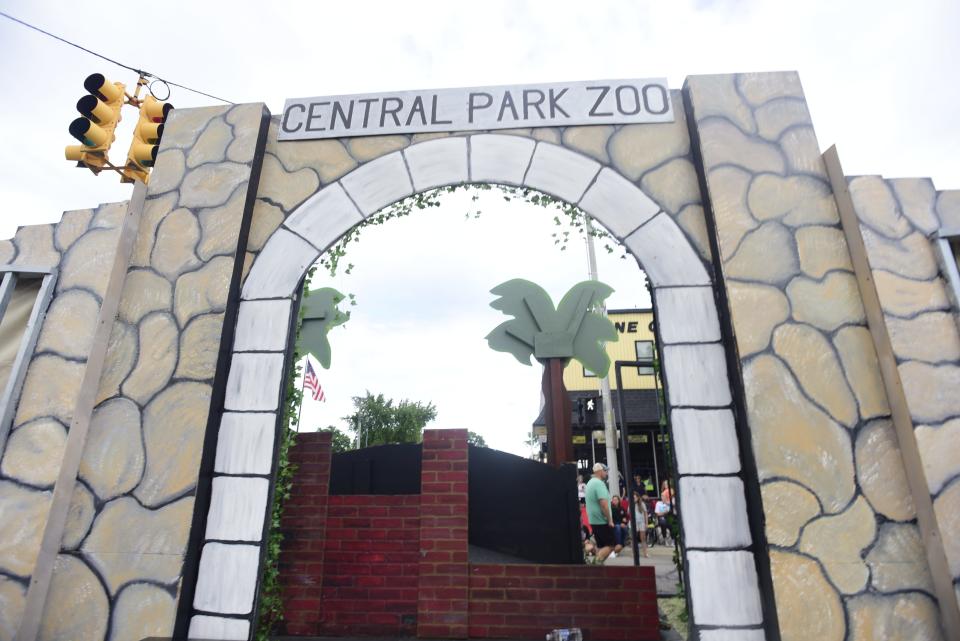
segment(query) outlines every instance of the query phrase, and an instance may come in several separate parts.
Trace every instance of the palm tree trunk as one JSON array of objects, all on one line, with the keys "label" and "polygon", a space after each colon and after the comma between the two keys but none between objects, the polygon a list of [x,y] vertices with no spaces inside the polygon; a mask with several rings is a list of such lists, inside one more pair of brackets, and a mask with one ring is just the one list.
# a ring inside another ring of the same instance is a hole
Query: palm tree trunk
[{"label": "palm tree trunk", "polygon": [[563,372],[568,359],[556,358],[549,358],[544,363],[544,370],[542,382],[542,388],[545,400],[545,417],[547,436],[548,462],[555,467],[574,460],[572,444],[571,419],[572,406],[563,382]]}]

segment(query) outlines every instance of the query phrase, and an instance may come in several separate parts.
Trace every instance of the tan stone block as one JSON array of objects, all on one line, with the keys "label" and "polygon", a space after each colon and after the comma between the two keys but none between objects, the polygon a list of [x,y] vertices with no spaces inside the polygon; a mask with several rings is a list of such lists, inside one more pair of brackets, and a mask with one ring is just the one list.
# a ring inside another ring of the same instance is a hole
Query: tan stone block
[{"label": "tan stone block", "polygon": [[[268,141],[268,151],[276,156],[287,170],[295,172],[308,167],[316,171],[324,185],[339,179],[358,165],[357,161],[352,158],[341,140],[328,139],[324,140],[298,141],[294,143],[287,142],[270,145]],[[269,140],[276,140],[274,135]]]},{"label": "tan stone block", "polygon": [[411,144],[415,144],[419,142],[424,142],[440,138],[445,138],[451,135],[449,132],[428,132],[422,133],[413,134],[411,138]]},{"label": "tan stone block", "polygon": [[745,236],[734,254],[724,259],[724,271],[727,276],[735,279],[764,282],[777,285],[781,285],[799,272],[800,266],[793,235],[788,229],[776,222],[767,222]]},{"label": "tan stone block", "polygon": [[180,350],[181,358],[174,377],[197,380],[212,380],[215,373],[224,320],[224,314],[210,314],[193,318],[184,330],[180,338]]},{"label": "tan stone block", "polygon": [[122,641],[152,638],[171,637],[176,614],[176,601],[167,590],[157,586],[146,584],[132,584],[123,589],[118,595],[112,611],[110,641]]},{"label": "tan stone block", "polygon": [[26,588],[19,583],[6,577],[0,576],[0,641],[13,641],[19,628],[26,599]]},{"label": "tan stone block", "polygon": [[872,270],[882,269],[907,278],[923,280],[933,279],[939,274],[939,268],[930,241],[921,232],[913,232],[898,240],[888,239],[874,232],[868,226],[860,225],[869,263]]},{"label": "tan stone block", "polygon": [[928,178],[901,178],[887,180],[900,204],[901,213],[926,235],[932,233],[940,229],[940,223],[935,210],[937,197],[937,193],[932,180]]},{"label": "tan stone block", "polygon": [[133,325],[139,324],[140,320],[148,314],[159,311],[169,311],[172,307],[172,285],[168,280],[150,271],[134,269],[128,272],[125,280],[118,313],[120,320]]},{"label": "tan stone block", "polygon": [[79,469],[79,477],[86,482],[101,501],[107,501],[130,491],[138,484],[144,469],[144,450],[141,438],[140,409],[128,398],[114,398],[97,407],[93,413]]},{"label": "tan stone block", "polygon": [[95,209],[93,218],[90,225],[90,229],[116,229],[121,223],[128,211],[129,201],[123,201],[119,202],[102,204]]},{"label": "tan stone block", "polygon": [[960,578],[960,478],[956,478],[934,499],[934,509],[951,576]]},{"label": "tan stone block", "polygon": [[[232,126],[234,138],[227,151],[227,159],[233,162],[244,163],[251,163],[256,152],[256,146],[263,118],[266,112],[264,103],[249,103],[232,106],[225,116],[226,122]],[[276,141],[276,132],[267,139]]]},{"label": "tan stone block", "polygon": [[216,255],[222,255],[233,256],[236,251],[239,238],[240,224],[244,209],[247,191],[241,188],[236,190],[229,200],[221,207],[198,210],[197,215],[201,230],[201,238],[197,248],[197,254],[201,260],[206,261]]},{"label": "tan stone block", "polygon": [[610,139],[607,147],[614,167],[630,181],[637,181],[644,173],[672,158],[688,156],[690,150],[689,135],[683,123],[678,121],[673,123],[639,124],[623,125]]},{"label": "tan stone block", "polygon": [[56,421],[49,419],[37,419],[18,428],[11,433],[7,442],[0,468],[5,476],[29,485],[40,487],[52,487],[57,479],[67,439],[66,428]]},{"label": "tan stone block", "polygon": [[852,444],[846,431],[803,397],[787,367],[774,356],[760,355],[743,367],[747,409],[760,480],[784,477],[798,481],[817,495],[826,513],[835,513],[845,508],[855,493]]},{"label": "tan stone block", "polygon": [[804,96],[798,72],[793,71],[784,72],[757,72],[736,74],[736,83],[741,94],[749,104],[757,106],[776,98],[788,97],[803,100]]},{"label": "tan stone block", "polygon": [[56,557],[51,581],[44,608],[38,637],[38,641],[103,641],[109,620],[109,604],[108,599],[96,575],[83,561],[73,556],[60,554]]},{"label": "tan stone block", "polygon": [[786,289],[791,305],[793,318],[798,321],[810,324],[822,330],[831,331],[845,324],[862,324],[865,320],[865,314],[856,280],[852,273],[844,272],[831,272],[820,282],[799,276],[791,281]]},{"label": "tan stone block", "polygon": [[134,493],[143,504],[149,506],[160,504],[189,490],[196,485],[203,440],[209,411],[211,390],[210,385],[191,382],[179,382],[167,387],[154,398],[145,409],[143,415],[143,436],[146,447],[147,461],[143,478]]},{"label": "tan stone block", "polygon": [[760,223],[751,215],[747,202],[747,191],[752,179],[751,175],[743,169],[732,167],[722,167],[710,171],[709,185],[710,197],[717,229],[718,241],[721,257],[726,258],[734,253],[745,235],[750,231],[758,227]]},{"label": "tan stone block", "polygon": [[265,154],[258,191],[258,198],[265,198],[280,205],[288,213],[294,211],[296,207],[317,191],[321,185],[316,172],[311,167],[293,171],[286,170],[277,158],[271,154]]},{"label": "tan stone block", "polygon": [[937,199],[936,209],[942,227],[952,229],[960,228],[960,189],[955,190],[946,190],[938,192]]},{"label": "tan stone block", "polygon": [[86,232],[93,217],[93,209],[84,209],[64,212],[60,221],[56,226],[54,234],[55,247],[62,252],[69,248],[82,234]]},{"label": "tan stone block", "polygon": [[156,392],[165,387],[173,374],[178,360],[179,333],[176,322],[170,313],[158,312],[146,317],[139,326],[138,359],[134,369],[120,387],[122,394],[142,404],[147,402]]},{"label": "tan stone block", "polygon": [[[527,135],[536,140],[553,143],[554,144],[561,144],[561,136],[560,131],[556,128],[544,128],[534,128],[529,131],[529,134],[521,134],[519,130],[515,130],[515,135]],[[499,130],[494,133],[503,133],[504,130]]]},{"label": "tan stone block", "polygon": [[202,263],[193,251],[200,238],[200,227],[196,218],[190,210],[181,208],[173,211],[163,219],[157,229],[155,245],[151,253],[151,266],[157,271],[172,281],[181,273],[195,268]]},{"label": "tan stone block", "polygon": [[186,170],[184,152],[179,149],[170,148],[167,144],[168,135],[165,128],[164,143],[161,150],[158,154],[153,170],[151,171],[148,195],[153,196],[176,190],[180,187]]},{"label": "tan stone block", "polygon": [[172,211],[176,204],[179,196],[178,192],[172,192],[145,202],[133,250],[131,256],[130,265],[136,267],[148,267],[155,240],[156,230],[162,220]]},{"label": "tan stone block", "polygon": [[214,162],[221,162],[225,160],[227,148],[233,140],[233,133],[231,127],[221,118],[215,118],[208,123],[205,128],[189,151],[186,161],[186,166],[191,169],[205,163]]},{"label": "tan stone block", "polygon": [[823,516],[808,524],[804,529],[800,542],[800,551],[818,558],[834,585],[844,594],[854,594],[865,588],[870,576],[869,570],[861,557],[861,552],[874,541],[876,534],[876,522],[873,510],[863,497],[859,497],[846,511],[834,516]]},{"label": "tan stone block", "polygon": [[208,207],[214,207],[224,204],[238,187],[249,179],[250,169],[247,165],[237,163],[225,162],[221,163],[203,165],[188,172],[184,178],[180,190],[180,206],[189,208]]},{"label": "tan stone block", "polygon": [[95,402],[98,404],[106,399],[119,394],[119,387],[135,366],[137,346],[137,333],[135,328],[118,321],[114,323],[105,356],[104,365]]},{"label": "tan stone block", "polygon": [[786,158],[790,173],[821,177],[824,181],[828,180],[824,162],[822,158],[815,132],[812,126],[802,126],[787,130],[781,136],[779,141],[783,154]]},{"label": "tan stone block", "polygon": [[121,497],[106,504],[102,509],[81,549],[84,558],[99,571],[112,595],[116,595],[119,588],[130,581],[147,580],[165,584],[178,580],[191,522],[194,500],[191,495],[154,510],[143,509],[132,497]]},{"label": "tan stone block", "polygon": [[909,410],[915,421],[935,423],[960,415],[960,367],[954,364],[932,365],[916,361],[907,361],[899,363],[898,368]]},{"label": "tan stone block", "polygon": [[58,266],[61,260],[60,253],[53,245],[53,235],[54,225],[32,225],[18,228],[14,240],[18,250],[17,257],[17,264],[46,267]]},{"label": "tan stone block", "polygon": [[86,364],[72,362],[53,355],[41,355],[35,357],[29,364],[16,413],[15,425],[22,425],[39,417],[55,417],[65,424],[69,424],[72,419],[74,407]]},{"label": "tan stone block", "polygon": [[861,221],[883,236],[893,239],[903,238],[913,230],[909,222],[902,214],[892,191],[885,181],[879,176],[859,176],[848,180],[848,188],[858,217]]},{"label": "tan stone block", "polygon": [[348,139],[349,150],[352,156],[359,162],[366,162],[391,152],[405,148],[409,145],[409,140],[406,136],[398,135],[388,135],[384,136],[373,136],[357,137]]},{"label": "tan stone block", "polygon": [[100,304],[94,296],[84,290],[68,290],[55,297],[49,306],[36,347],[36,352],[51,351],[67,357],[87,359],[94,332],[97,326]]},{"label": "tan stone block", "polygon": [[0,480],[0,505],[2,516],[0,520],[0,570],[9,574],[25,578],[31,575],[40,546],[49,508],[51,497],[51,491],[32,490],[4,480]]},{"label": "tan stone block", "polygon": [[741,167],[753,173],[768,172],[783,175],[787,169],[783,155],[777,146],[748,136],[727,120],[710,119],[699,123],[701,145],[705,166],[709,169],[722,165],[732,165]]},{"label": "tan stone block", "polygon": [[789,304],[787,299],[779,289],[775,287],[727,280],[728,297],[735,334],[741,358],[745,358],[750,355],[764,350],[769,345],[774,328],[786,320],[789,315]]},{"label": "tan stone block", "polygon": [[241,280],[241,288],[248,275],[256,256],[253,252],[246,252],[244,258],[244,262],[242,267]]},{"label": "tan stone block", "polygon": [[608,140],[614,131],[614,127],[609,125],[583,126],[567,127],[563,132],[562,139],[563,145],[592,157],[605,164],[609,164],[609,155],[606,148]]},{"label": "tan stone block", "polygon": [[919,360],[934,363],[960,360],[960,338],[953,316],[947,312],[929,312],[910,319],[889,316],[885,319],[887,328],[895,354],[900,359]]},{"label": "tan stone block", "polygon": [[960,473],[960,451],[957,446],[960,442],[960,418],[955,418],[937,426],[923,425],[917,426],[914,433],[916,438],[930,494],[935,495],[940,492],[946,482]]},{"label": "tan stone block", "polygon": [[675,218],[678,224],[684,231],[696,247],[698,252],[703,259],[707,261],[711,261],[712,256],[703,208],[701,205],[687,205]]},{"label": "tan stone block", "polygon": [[832,227],[812,226],[798,228],[795,234],[801,268],[804,273],[812,278],[819,279],[832,270],[842,270],[853,271],[853,269],[846,242],[842,231]]},{"label": "tan stone block", "polygon": [[944,638],[941,634],[939,623],[939,613],[936,604],[929,596],[916,593],[885,595],[866,594],[855,597],[848,602],[850,625],[849,641],[940,641]]},{"label": "tan stone block", "polygon": [[0,264],[8,264],[13,260],[16,253],[16,249],[11,240],[0,240]]},{"label": "tan stone block", "polygon": [[873,271],[872,273],[880,302],[885,314],[891,314],[904,317],[912,316],[925,311],[949,309],[949,303],[942,282],[938,280],[926,281],[919,281],[901,277],[886,271]]},{"label": "tan stone block", "polygon": [[760,487],[765,518],[766,537],[770,544],[791,548],[797,541],[802,527],[821,512],[815,496],[807,489],[794,483],[783,481],[766,482]]},{"label": "tan stone block", "polygon": [[802,387],[811,398],[831,415],[834,419],[850,428],[855,427],[858,421],[858,409],[856,401],[844,375],[837,357],[831,345],[822,333],[807,325],[785,324],[777,328],[773,336],[774,351],[786,362]]},{"label": "tan stone block", "polygon": [[837,593],[824,576],[819,566],[814,560],[795,554],[770,550],[771,571],[776,599],[778,621],[782,641],[841,641],[845,640],[846,626],[843,606]]},{"label": "tan stone block", "polygon": [[810,115],[805,102],[787,98],[789,99],[774,99],[755,109],[754,114],[756,119],[758,135],[771,141],[776,141],[788,128],[812,125]]},{"label": "tan stone block", "polygon": [[917,525],[912,523],[896,523],[888,522],[881,525],[876,542],[866,557],[871,573],[871,584],[874,589],[881,592],[893,592],[907,590],[922,590],[932,594],[934,590],[922,539]]},{"label": "tan stone block", "polygon": [[833,195],[827,183],[810,176],[798,176],[782,177],[768,174],[764,174],[756,177],[751,184],[748,199],[749,210],[757,220],[769,220],[776,219],[790,226],[800,226],[816,224],[827,225],[835,225],[839,223],[839,216]]},{"label": "tan stone block", "polygon": [[282,223],[285,217],[284,212],[278,207],[258,198],[255,203],[246,247],[250,251],[257,251],[261,250],[271,235]]},{"label": "tan stone block", "polygon": [[[507,135],[532,138],[533,128],[508,128],[504,129],[489,130],[487,133],[493,133],[503,135]],[[551,128],[541,128],[548,132],[553,131]],[[558,138],[555,142],[559,142],[559,135]]]},{"label": "tan stone block", "polygon": [[[736,77],[731,74],[710,75],[689,77],[687,81],[698,123],[702,123],[704,119],[713,117],[728,120],[744,132],[751,134],[756,133],[757,126],[750,106],[744,102],[736,85]],[[673,109],[678,110],[683,104],[675,100]]]},{"label": "tan stone block", "polygon": [[696,171],[691,161],[686,158],[677,158],[667,162],[662,166],[646,173],[640,183],[641,189],[667,211],[675,214],[689,204],[700,204],[700,192]]},{"label": "tan stone block", "polygon": [[187,148],[192,147],[199,136],[209,122],[215,118],[226,114],[230,108],[225,106],[178,109],[171,112],[165,124],[162,148],[165,150],[169,148]]},{"label": "tan stone block", "polygon": [[104,296],[108,276],[113,263],[117,246],[118,234],[116,230],[91,230],[78,239],[64,256],[57,285],[58,292],[75,287],[88,288],[102,298]]},{"label": "tan stone block", "polygon": [[903,459],[892,423],[889,419],[878,419],[863,427],[857,435],[855,447],[857,475],[864,495],[877,512],[894,521],[907,521],[915,518],[915,510],[903,465]]},{"label": "tan stone block", "polygon": [[194,316],[205,313],[224,311],[226,305],[233,268],[233,258],[220,256],[214,258],[199,270],[184,274],[177,279],[174,294],[174,314],[182,327]]},{"label": "tan stone block", "polygon": [[849,383],[858,402],[861,418],[867,419],[887,415],[890,411],[883,382],[881,378],[878,360],[869,330],[864,327],[849,326],[841,329],[835,334],[833,341],[838,353]]},{"label": "tan stone block", "polygon": [[62,538],[61,549],[66,550],[76,549],[89,531],[96,513],[94,502],[94,497],[88,489],[81,483],[75,483]]}]

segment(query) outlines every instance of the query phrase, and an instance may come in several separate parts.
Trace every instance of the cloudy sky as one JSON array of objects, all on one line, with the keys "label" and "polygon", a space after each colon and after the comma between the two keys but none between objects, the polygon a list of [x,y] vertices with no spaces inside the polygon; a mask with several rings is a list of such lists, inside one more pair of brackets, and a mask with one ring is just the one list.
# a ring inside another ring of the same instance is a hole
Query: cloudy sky
[{"label": "cloudy sky", "polygon": [[[0,2],[0,9],[125,63],[235,102],[263,101],[276,114],[287,97],[413,89],[590,79],[666,77],[674,88],[693,74],[794,69],[800,72],[822,149],[836,143],[847,174],[879,173],[888,176],[932,176],[938,189],[960,188],[957,62],[960,58],[960,3],[949,0],[779,3],[756,0],[641,2],[350,2],[187,2],[95,4],[12,0]],[[463,220],[469,202],[453,199],[446,208],[369,233],[354,250],[355,274],[334,284],[359,297],[350,326],[335,335],[334,369],[322,375],[331,400],[309,417],[323,425],[341,416],[350,396],[368,389],[397,398],[434,401],[440,410],[439,427],[468,427],[484,433],[493,445],[518,453],[537,402],[537,373],[504,355],[488,353],[482,338],[501,318],[487,307],[490,287],[509,277],[521,276],[544,283],[555,297],[582,277],[586,263],[579,244],[560,254],[550,243],[548,215],[489,199],[479,220]],[[63,161],[63,146],[72,142],[66,130],[86,74],[98,71],[132,85],[133,74],[0,18],[0,139],[5,153],[0,154],[0,238],[10,237],[18,225],[57,221],[62,211],[128,198],[130,189],[105,173],[98,178]],[[619,307],[647,303],[641,275],[634,264],[614,259],[601,265],[601,276],[618,290],[611,302]],[[212,104],[211,99],[175,88],[171,101],[177,108]],[[126,149],[127,139],[119,137],[117,153]]]}]

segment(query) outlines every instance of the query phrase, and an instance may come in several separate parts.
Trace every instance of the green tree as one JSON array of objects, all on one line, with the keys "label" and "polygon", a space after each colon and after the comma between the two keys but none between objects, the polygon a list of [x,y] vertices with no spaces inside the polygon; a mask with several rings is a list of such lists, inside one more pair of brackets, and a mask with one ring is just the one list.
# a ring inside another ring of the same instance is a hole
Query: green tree
[{"label": "green tree", "polygon": [[317,428],[317,431],[328,431],[332,433],[332,449],[333,453],[341,453],[353,449],[353,444],[350,436],[333,426],[329,426],[325,428]]},{"label": "green tree", "polygon": [[353,397],[354,412],[344,418],[354,436],[358,447],[363,447],[393,443],[416,443],[422,441],[422,433],[425,425],[436,418],[437,412],[435,406],[429,402],[425,403],[404,400],[394,405],[393,399],[385,399],[383,394],[373,395],[368,391],[364,397]]},{"label": "green tree", "polygon": [[468,430],[468,443],[480,447],[488,447],[483,436],[475,432]]}]

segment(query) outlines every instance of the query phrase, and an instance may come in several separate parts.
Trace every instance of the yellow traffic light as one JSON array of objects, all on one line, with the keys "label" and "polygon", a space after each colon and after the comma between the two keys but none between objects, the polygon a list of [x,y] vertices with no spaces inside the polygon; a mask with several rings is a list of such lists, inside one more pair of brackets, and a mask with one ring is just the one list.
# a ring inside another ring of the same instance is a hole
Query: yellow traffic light
[{"label": "yellow traffic light", "polygon": [[129,150],[126,164],[123,170],[121,182],[132,182],[136,180],[148,182],[150,168],[154,166],[166,118],[173,106],[168,103],[161,102],[152,96],[147,96],[141,103],[138,122],[134,130],[134,137]]},{"label": "yellow traffic light", "polygon": [[115,129],[121,118],[121,108],[124,103],[125,87],[122,83],[111,82],[103,74],[92,74],[84,80],[84,87],[89,93],[78,101],[76,107],[81,116],[70,123],[69,133],[83,145],[73,145],[65,147],[65,156],[67,160],[76,161],[79,166],[85,166],[96,172],[103,167],[107,159],[107,153],[115,138]]}]

